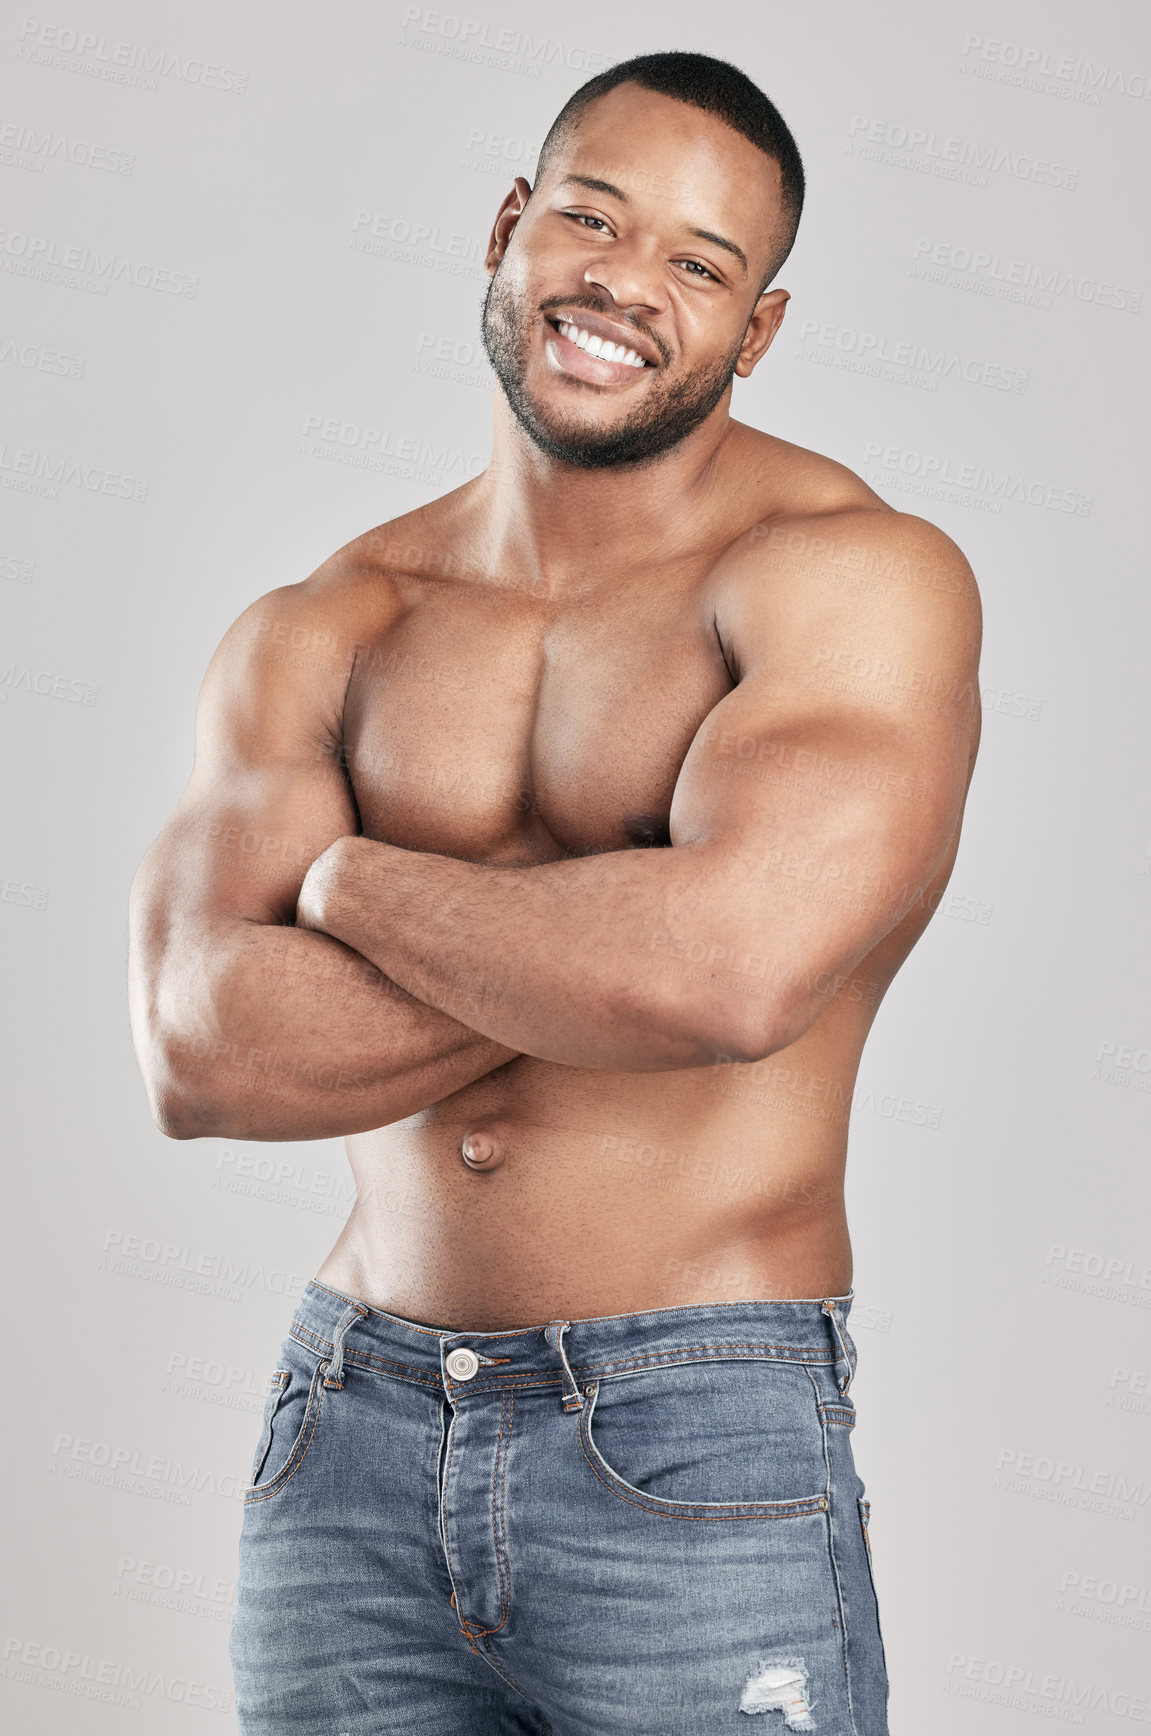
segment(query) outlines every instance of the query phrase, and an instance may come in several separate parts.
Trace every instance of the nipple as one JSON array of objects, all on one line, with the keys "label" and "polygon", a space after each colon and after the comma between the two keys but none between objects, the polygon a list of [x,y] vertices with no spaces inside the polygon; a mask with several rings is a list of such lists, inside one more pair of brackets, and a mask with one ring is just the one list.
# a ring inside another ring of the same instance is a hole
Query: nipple
[{"label": "nipple", "polygon": [[499,1166],[505,1154],[504,1149],[491,1134],[485,1131],[474,1131],[467,1134],[461,1143],[461,1155],[466,1165],[475,1170],[490,1170]]}]

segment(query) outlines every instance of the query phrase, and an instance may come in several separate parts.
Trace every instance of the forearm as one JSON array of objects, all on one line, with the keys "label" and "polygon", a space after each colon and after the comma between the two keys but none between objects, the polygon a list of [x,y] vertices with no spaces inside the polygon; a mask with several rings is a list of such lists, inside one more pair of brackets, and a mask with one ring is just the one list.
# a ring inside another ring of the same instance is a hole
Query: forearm
[{"label": "forearm", "polygon": [[133,1019],[141,1061],[159,1123],[174,1138],[211,1136],[259,1140],[320,1139],[365,1131],[418,1112],[513,1058],[516,1053],[409,995],[351,949],[326,935],[288,927],[236,922],[207,937],[191,962],[170,961],[150,992],[141,984]]},{"label": "forearm", "polygon": [[[705,854],[681,850],[624,851],[518,869],[492,868],[346,837],[318,860],[300,896],[308,921],[349,943],[424,1003],[446,1009],[468,996],[468,1023],[487,1036],[538,1057],[571,1066],[638,1071],[666,1070],[713,1064],[717,1052],[757,1048],[771,1022],[775,991],[766,960],[752,961],[718,883],[722,873]],[[689,957],[671,958],[670,937],[688,937]],[[715,969],[692,968],[697,954]]]}]

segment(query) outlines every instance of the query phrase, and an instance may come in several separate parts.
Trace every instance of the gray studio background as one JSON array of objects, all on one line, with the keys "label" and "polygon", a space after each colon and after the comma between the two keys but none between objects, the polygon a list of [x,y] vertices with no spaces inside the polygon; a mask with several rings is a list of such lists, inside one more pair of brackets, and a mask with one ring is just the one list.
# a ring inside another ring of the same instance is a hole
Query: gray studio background
[{"label": "gray studio background", "polygon": [[868,1487],[896,1736],[1027,1731],[1031,1714],[1105,1733],[1151,1719],[1151,1270],[1145,1173],[1151,1022],[1145,994],[1151,834],[1147,771],[1146,231],[1151,22],[1137,0],[708,4],[479,5],[456,14],[361,0],[323,8],[70,2],[0,26],[0,510],[0,726],[6,769],[0,880],[8,1080],[6,1514],[17,1549],[2,1586],[5,1722],[21,1734],[232,1731],[226,1640],[241,1502],[265,1380],[300,1290],[332,1243],[351,1199],[341,1144],[168,1143],[152,1125],[130,1045],[124,991],[127,887],[189,773],[194,697],[213,646],[249,600],[306,574],[350,537],[475,475],[489,453],[491,378],[478,342],[482,250],[497,205],[568,93],[594,71],[638,51],[692,47],[735,60],[768,90],[797,134],[811,178],[808,210],[783,281],[794,296],[777,346],[733,401],[734,414],[858,469],[896,507],[934,519],[968,552],[985,598],[984,737],[957,868],[938,915],[883,1005],[865,1056],[850,1129],[849,1200],[856,1256],[857,1460]]}]

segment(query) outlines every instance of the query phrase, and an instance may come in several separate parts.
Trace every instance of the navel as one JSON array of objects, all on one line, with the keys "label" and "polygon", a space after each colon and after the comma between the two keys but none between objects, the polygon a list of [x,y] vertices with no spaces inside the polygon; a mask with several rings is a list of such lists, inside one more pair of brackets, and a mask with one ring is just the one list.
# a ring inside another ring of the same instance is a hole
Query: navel
[{"label": "navel", "polygon": [[506,1155],[506,1145],[491,1130],[477,1129],[466,1134],[461,1143],[461,1157],[467,1166],[476,1171],[489,1171],[498,1167],[503,1162]]}]

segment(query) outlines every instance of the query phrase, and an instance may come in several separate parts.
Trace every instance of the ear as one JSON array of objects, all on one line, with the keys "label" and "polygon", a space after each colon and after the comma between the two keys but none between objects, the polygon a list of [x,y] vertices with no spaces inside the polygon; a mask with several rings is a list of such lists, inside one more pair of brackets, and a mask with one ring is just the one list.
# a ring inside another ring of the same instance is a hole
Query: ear
[{"label": "ear", "polygon": [[502,202],[490,235],[484,263],[489,275],[494,274],[505,254],[515,228],[530,198],[532,189],[524,177],[516,177],[512,189]]},{"label": "ear", "polygon": [[772,342],[783,320],[786,305],[790,298],[789,292],[783,289],[773,289],[762,294],[755,304],[734,371],[739,377],[748,377]]}]

